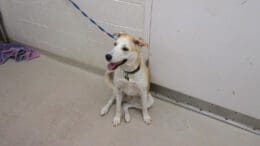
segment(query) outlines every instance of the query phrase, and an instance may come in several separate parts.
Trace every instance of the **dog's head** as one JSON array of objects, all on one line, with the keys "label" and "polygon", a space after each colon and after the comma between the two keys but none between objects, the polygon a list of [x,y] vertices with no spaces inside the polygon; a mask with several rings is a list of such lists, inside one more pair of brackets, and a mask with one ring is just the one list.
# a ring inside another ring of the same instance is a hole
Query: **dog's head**
[{"label": "dog's head", "polygon": [[119,33],[115,33],[114,36],[116,39],[116,41],[114,43],[114,48],[108,53],[105,56],[106,59],[109,63],[107,67],[110,71],[114,70],[118,67],[124,64],[129,64],[129,65],[135,62],[138,58],[140,54],[140,50],[143,46],[144,47],[148,48],[148,44],[144,42],[145,41],[141,38],[137,38],[126,33],[121,32]]}]

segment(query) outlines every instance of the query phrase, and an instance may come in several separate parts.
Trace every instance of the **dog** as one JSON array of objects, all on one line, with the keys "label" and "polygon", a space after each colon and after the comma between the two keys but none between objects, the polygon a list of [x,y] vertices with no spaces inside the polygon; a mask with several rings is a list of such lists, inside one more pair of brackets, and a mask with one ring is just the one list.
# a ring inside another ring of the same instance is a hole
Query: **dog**
[{"label": "dog", "polygon": [[110,52],[105,55],[105,59],[106,59],[108,63],[107,68],[105,75],[105,79],[107,83],[113,90],[113,94],[105,106],[101,109],[100,113],[103,117],[109,110],[112,104],[116,101],[116,113],[114,117],[112,122],[114,126],[118,126],[121,121],[121,108],[123,107],[125,121],[129,122],[131,119],[128,109],[131,108],[141,109],[144,122],[147,124],[151,124],[151,117],[148,112],[148,108],[152,107],[154,100],[150,93],[150,74],[148,66],[145,62],[141,53],[141,48],[144,47],[149,48],[148,44],[144,42],[143,38],[137,38],[129,34],[122,32],[118,33],[115,33],[114,36],[117,39],[114,43],[114,48]]}]

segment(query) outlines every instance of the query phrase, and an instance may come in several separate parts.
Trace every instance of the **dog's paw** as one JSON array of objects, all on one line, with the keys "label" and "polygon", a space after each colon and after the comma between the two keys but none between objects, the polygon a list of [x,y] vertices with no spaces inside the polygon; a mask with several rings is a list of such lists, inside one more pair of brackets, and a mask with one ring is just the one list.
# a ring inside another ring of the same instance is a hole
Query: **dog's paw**
[{"label": "dog's paw", "polygon": [[107,107],[103,107],[100,112],[100,115],[103,116],[107,113],[108,113],[108,108]]},{"label": "dog's paw", "polygon": [[118,126],[120,123],[120,119],[121,121],[120,117],[116,116],[115,116],[112,123],[114,127]]},{"label": "dog's paw", "polygon": [[150,123],[151,125],[151,121],[152,121],[150,116],[149,115],[145,115],[144,117],[143,115],[143,119],[145,123],[149,125]]},{"label": "dog's paw", "polygon": [[124,117],[126,122],[130,122],[131,118],[129,114],[125,114],[125,116]]}]

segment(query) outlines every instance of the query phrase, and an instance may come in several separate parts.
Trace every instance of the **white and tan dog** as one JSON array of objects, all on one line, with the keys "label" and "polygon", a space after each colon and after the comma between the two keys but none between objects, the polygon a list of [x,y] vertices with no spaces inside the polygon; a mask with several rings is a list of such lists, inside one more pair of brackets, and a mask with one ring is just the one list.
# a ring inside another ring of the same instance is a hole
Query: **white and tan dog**
[{"label": "white and tan dog", "polygon": [[151,118],[148,112],[148,108],[151,107],[154,102],[153,98],[150,93],[150,77],[149,70],[141,54],[141,47],[148,47],[148,44],[144,42],[144,40],[140,38],[136,38],[126,33],[121,33],[114,34],[117,39],[114,44],[114,48],[105,56],[107,61],[109,62],[105,76],[105,78],[108,84],[113,90],[113,95],[108,102],[102,109],[100,113],[101,115],[105,115],[109,110],[112,104],[116,101],[116,112],[115,116],[113,120],[113,126],[119,125],[121,120],[121,106],[123,101],[123,108],[125,116],[125,121],[128,122],[130,121],[130,115],[128,109],[133,108],[141,109],[142,111],[143,119],[145,123],[150,124],[151,122]]}]

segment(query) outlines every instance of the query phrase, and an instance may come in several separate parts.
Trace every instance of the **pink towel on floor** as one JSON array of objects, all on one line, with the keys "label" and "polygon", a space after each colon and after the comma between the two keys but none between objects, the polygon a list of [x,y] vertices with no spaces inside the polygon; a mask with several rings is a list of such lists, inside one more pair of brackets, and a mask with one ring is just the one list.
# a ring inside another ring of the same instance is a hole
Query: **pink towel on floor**
[{"label": "pink towel on floor", "polygon": [[0,45],[0,65],[5,63],[9,58],[12,58],[16,60],[17,62],[25,60],[28,61],[32,59],[36,58],[40,56],[40,53],[27,46],[22,45],[17,43],[3,43],[1,44]]}]

